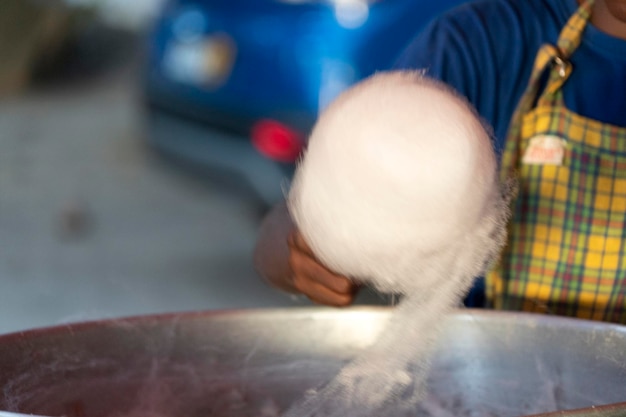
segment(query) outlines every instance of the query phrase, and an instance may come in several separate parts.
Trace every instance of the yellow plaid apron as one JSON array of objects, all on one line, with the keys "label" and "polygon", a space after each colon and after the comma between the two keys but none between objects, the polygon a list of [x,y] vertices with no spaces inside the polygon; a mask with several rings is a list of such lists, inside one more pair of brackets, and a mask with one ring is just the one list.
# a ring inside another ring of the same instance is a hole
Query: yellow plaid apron
[{"label": "yellow plaid apron", "polygon": [[[491,306],[499,309],[531,311],[626,323],[626,128],[601,123],[571,112],[565,107],[561,88],[573,70],[568,59],[578,46],[593,5],[593,0],[588,0],[575,13],[561,32],[556,46],[544,44],[538,53],[528,86],[513,117],[504,152],[501,170],[502,178],[518,177],[519,193],[513,204],[508,243],[499,262],[486,278],[487,299]],[[537,100],[542,76],[549,68],[549,78]]]}]

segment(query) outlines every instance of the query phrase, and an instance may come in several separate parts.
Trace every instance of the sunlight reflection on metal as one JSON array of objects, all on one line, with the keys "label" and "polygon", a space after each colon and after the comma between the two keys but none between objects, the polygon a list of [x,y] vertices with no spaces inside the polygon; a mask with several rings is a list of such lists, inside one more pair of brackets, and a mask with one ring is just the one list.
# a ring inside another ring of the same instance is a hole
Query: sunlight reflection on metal
[{"label": "sunlight reflection on metal", "polygon": [[369,16],[369,6],[366,0],[338,0],[335,4],[335,16],[339,24],[346,29],[355,29],[362,26],[367,20]]},{"label": "sunlight reflection on metal", "polygon": [[182,10],[174,19],[172,26],[172,32],[175,38],[180,42],[191,42],[198,41],[204,34],[207,28],[207,19],[204,13],[196,7],[190,7]]}]

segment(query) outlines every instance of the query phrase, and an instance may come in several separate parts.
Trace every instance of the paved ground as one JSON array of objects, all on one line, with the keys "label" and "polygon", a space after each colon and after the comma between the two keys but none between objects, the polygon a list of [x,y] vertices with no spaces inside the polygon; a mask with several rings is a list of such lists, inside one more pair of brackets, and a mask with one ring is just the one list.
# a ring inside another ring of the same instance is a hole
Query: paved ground
[{"label": "paved ground", "polygon": [[164,164],[143,146],[139,107],[136,103],[133,73],[124,71],[103,79],[47,89],[0,102],[0,333],[65,322],[96,318],[181,310],[298,305],[291,298],[267,288],[255,275],[249,261],[258,221],[247,200],[228,194],[206,179],[199,181]]},{"label": "paved ground", "polygon": [[[196,178],[165,163],[144,146],[134,71],[123,70],[99,79],[52,87],[0,102],[0,333],[89,319],[189,310],[309,305],[305,302],[268,288],[253,272],[251,254],[258,225],[258,215],[248,199],[228,192],[214,180]],[[376,298],[365,296],[364,303]]]}]

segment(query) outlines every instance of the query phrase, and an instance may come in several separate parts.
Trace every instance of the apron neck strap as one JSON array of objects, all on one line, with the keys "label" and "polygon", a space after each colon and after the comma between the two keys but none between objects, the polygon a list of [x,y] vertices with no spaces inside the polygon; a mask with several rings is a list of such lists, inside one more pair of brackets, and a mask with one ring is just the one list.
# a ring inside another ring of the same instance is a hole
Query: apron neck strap
[{"label": "apron neck strap", "polygon": [[[542,45],[536,56],[532,72],[526,89],[513,115],[506,141],[506,148],[502,159],[501,178],[505,181],[509,178],[517,165],[517,156],[518,139],[520,132],[523,115],[530,111],[535,103],[541,105],[560,98],[560,89],[571,73],[572,67],[569,58],[580,45],[583,33],[592,11],[595,0],[584,0],[578,9],[569,19],[561,31],[557,41],[556,45],[548,44]],[[546,87],[537,101],[537,96],[541,83],[542,76],[551,65],[550,73]]]},{"label": "apron neck strap", "polygon": [[561,58],[566,59],[570,57],[580,44],[583,32],[586,25],[590,18],[592,10],[595,0],[585,0],[574,14],[570,18],[560,33],[557,43],[558,48],[561,54]]},{"label": "apron neck strap", "polygon": [[[539,85],[539,79],[546,69],[548,65],[551,65],[550,75],[545,90],[544,95],[546,99],[551,98],[562,86],[571,74],[572,68],[569,59],[574,52],[579,46],[581,42],[583,32],[590,18],[592,9],[596,0],[585,0],[578,9],[569,19],[561,31],[557,41],[556,46],[548,44],[542,46],[536,58],[531,81],[535,85]],[[536,88],[533,97],[536,95]]]}]

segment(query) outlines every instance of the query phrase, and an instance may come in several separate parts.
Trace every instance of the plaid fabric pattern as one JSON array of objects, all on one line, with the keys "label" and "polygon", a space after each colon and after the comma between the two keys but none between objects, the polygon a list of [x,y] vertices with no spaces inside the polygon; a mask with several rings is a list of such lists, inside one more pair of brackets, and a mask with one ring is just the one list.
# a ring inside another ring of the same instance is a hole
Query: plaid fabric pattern
[{"label": "plaid fabric pattern", "polygon": [[[598,320],[626,323],[626,129],[597,122],[573,113],[564,106],[561,87],[572,70],[566,61],[580,43],[580,36],[589,17],[593,1],[586,1],[561,32],[557,47],[546,45],[539,51],[529,85],[514,116],[501,168],[502,178],[516,176],[519,184],[519,194],[512,208],[512,219],[509,226],[509,241],[498,264],[487,276],[487,297],[495,308],[549,313]],[[566,141],[563,165],[522,164],[521,159],[532,138],[540,135],[554,135]],[[551,65],[550,78],[536,105],[532,108],[541,75]]]}]

